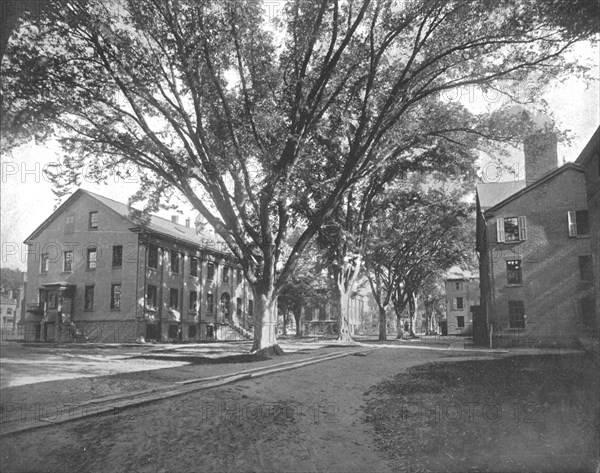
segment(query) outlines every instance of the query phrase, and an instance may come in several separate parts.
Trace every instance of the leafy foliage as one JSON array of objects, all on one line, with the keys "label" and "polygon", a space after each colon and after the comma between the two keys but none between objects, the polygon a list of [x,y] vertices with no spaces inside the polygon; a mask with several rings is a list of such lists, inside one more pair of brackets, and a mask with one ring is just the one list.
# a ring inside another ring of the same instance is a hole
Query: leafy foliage
[{"label": "leafy foliage", "polygon": [[[2,131],[5,150],[33,136],[40,140],[57,135],[63,147],[66,172],[53,175],[59,196],[80,183],[83,169],[88,177],[102,180],[110,173],[132,168],[142,183],[134,199],[156,208],[172,193],[183,195],[217,232],[240,261],[257,300],[257,330],[261,329],[262,319],[293,272],[304,249],[354,184],[425,137],[454,141],[460,135],[494,136],[495,130],[475,117],[450,122],[445,129],[427,127],[431,110],[440,106],[439,93],[468,85],[492,86],[495,81],[521,81],[534,70],[542,70],[541,82],[566,67],[561,54],[588,31],[566,35],[553,27],[532,0],[485,1],[323,0],[289,0],[279,24],[268,23],[260,4],[254,1],[202,0],[72,0],[50,3],[42,15],[26,15],[13,35],[2,64]],[[329,168],[329,182],[309,199],[310,217],[296,217],[293,207],[305,198],[306,178],[322,167]],[[303,230],[290,252],[283,252],[288,228],[298,221]],[[455,116],[451,106],[444,108],[448,117]]]}]

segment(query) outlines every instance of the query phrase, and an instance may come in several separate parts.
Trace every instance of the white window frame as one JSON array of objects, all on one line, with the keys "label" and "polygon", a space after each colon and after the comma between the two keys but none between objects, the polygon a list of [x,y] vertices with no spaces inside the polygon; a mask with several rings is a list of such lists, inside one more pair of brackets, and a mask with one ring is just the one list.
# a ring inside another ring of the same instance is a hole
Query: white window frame
[{"label": "white window frame", "polygon": [[[507,217],[498,217],[496,220],[497,238],[497,242],[502,243],[516,243],[522,241],[526,241],[528,236],[527,233],[527,221],[525,216],[519,216],[517,217],[511,216]],[[518,233],[519,239],[514,241],[506,241],[505,227],[504,224],[506,218],[517,218],[518,229]]]},{"label": "white window frame", "polygon": [[[569,237],[574,237],[586,235],[589,235],[589,233],[583,233],[579,234],[577,227],[577,211],[568,211],[568,227]],[[589,210],[585,209],[581,209],[580,211],[588,211],[588,227],[589,225]]]}]

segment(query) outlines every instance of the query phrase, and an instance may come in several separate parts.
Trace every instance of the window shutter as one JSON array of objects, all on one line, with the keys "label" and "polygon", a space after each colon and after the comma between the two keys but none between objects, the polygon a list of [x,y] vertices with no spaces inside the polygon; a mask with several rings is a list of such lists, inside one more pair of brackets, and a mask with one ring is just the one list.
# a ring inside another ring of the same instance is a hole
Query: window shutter
[{"label": "window shutter", "polygon": [[569,211],[568,214],[568,223],[569,237],[573,237],[577,235],[577,231],[576,212],[574,211]]},{"label": "window shutter", "polygon": [[527,240],[527,234],[526,217],[524,216],[520,216],[519,218],[518,216],[519,234],[519,238],[522,242],[523,241]]},{"label": "window shutter", "polygon": [[500,242],[505,242],[504,220],[503,218],[497,218],[497,241]]},{"label": "window shutter", "polygon": [[453,298],[453,309],[456,310],[457,310],[457,298]]}]

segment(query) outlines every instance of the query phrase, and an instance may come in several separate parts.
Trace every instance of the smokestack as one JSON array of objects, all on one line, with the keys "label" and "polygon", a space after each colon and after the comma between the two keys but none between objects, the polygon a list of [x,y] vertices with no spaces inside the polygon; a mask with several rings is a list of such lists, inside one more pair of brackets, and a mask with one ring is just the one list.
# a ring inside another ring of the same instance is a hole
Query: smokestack
[{"label": "smokestack", "polygon": [[190,228],[190,218],[186,218],[185,225],[188,228]]},{"label": "smokestack", "polygon": [[536,182],[541,178],[558,167],[557,138],[553,132],[544,131],[540,131],[531,135],[524,140],[525,174],[526,186],[530,186]]},{"label": "smokestack", "polygon": [[176,215],[172,215],[171,218],[172,223],[177,224],[178,224],[179,218],[180,217]]}]

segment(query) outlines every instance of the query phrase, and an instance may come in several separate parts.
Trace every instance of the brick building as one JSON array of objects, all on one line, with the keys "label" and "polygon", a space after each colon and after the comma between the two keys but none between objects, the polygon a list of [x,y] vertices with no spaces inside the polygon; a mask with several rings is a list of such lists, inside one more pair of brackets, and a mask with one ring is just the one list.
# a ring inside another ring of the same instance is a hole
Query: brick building
[{"label": "brick building", "polygon": [[592,235],[584,169],[578,164],[569,163],[557,168],[556,140],[549,139],[544,146],[525,146],[525,166],[527,174],[525,182],[478,184],[476,193],[477,211],[477,240],[476,245],[480,260],[481,311],[475,322],[484,328],[480,331],[476,329],[475,343],[497,346],[526,345],[539,346],[575,346],[579,337],[596,331],[593,280]]},{"label": "brick building", "polygon": [[479,280],[478,276],[470,271],[464,271],[453,268],[446,276],[444,281],[445,285],[446,303],[446,318],[439,323],[443,335],[472,335],[472,318],[471,307],[480,305],[480,297]]},{"label": "brick building", "polygon": [[[302,314],[303,334],[309,336],[315,336],[337,334],[338,328],[339,306],[334,303],[328,302],[327,303],[315,304],[302,308]],[[363,317],[364,311],[364,294],[359,291],[355,291],[351,296],[348,309],[349,327],[351,335],[363,334],[364,329]]]},{"label": "brick building", "polygon": [[[585,173],[587,198],[589,214],[592,253],[594,272],[594,280],[596,327],[600,327],[600,126],[590,140],[575,162],[581,166]],[[597,331],[596,336],[600,335]]]},{"label": "brick building", "polygon": [[214,235],[198,232],[187,219],[185,225],[179,225],[176,218],[171,221],[153,216],[148,220],[126,205],[81,189],[73,194],[24,241],[28,246],[28,282],[26,292],[27,310],[25,339],[30,340],[68,340],[81,337],[100,342],[130,342],[140,339],[168,341],[209,340],[248,337],[252,319],[253,304],[252,296],[240,267],[221,241]]}]

